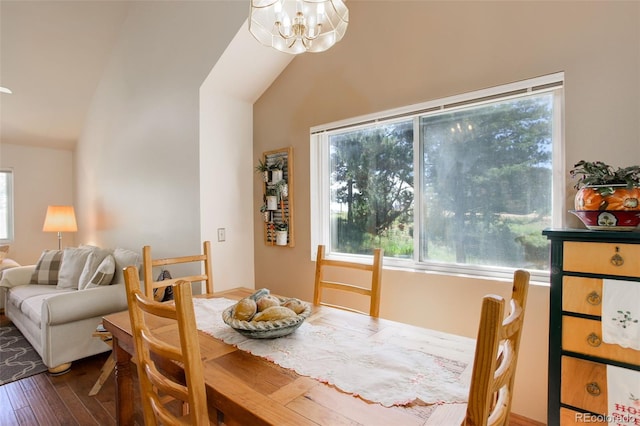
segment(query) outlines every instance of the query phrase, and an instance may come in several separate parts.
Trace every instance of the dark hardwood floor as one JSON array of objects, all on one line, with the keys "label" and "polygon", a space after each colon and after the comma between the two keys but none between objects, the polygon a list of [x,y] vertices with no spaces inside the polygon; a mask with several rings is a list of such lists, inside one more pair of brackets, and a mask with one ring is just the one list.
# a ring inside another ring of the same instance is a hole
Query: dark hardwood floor
[{"label": "dark hardwood floor", "polygon": [[[113,372],[98,394],[92,397],[87,396],[100,374],[100,370],[110,353],[105,353],[74,362],[70,372],[60,376],[52,376],[46,372],[0,386],[0,426],[29,425],[37,426],[62,425],[97,425],[116,425],[115,414],[116,409],[115,398],[115,381]],[[510,426],[540,426],[544,424],[511,414]],[[143,425],[140,408],[138,387],[136,382],[135,390],[136,424]],[[6,317],[0,313],[0,324],[6,322]]]},{"label": "dark hardwood floor", "polygon": [[[0,426],[27,425],[34,426],[47,425],[116,425],[115,383],[114,374],[112,373],[98,394],[92,397],[87,396],[100,374],[100,370],[110,353],[104,353],[74,362],[70,372],[59,376],[52,376],[46,372],[0,386]],[[136,424],[144,425],[138,403],[136,407]],[[9,322],[4,313],[0,311],[0,326]],[[136,386],[136,398],[139,402],[139,394]]]},{"label": "dark hardwood floor", "polygon": [[98,394],[93,397],[87,396],[100,373],[100,369],[109,354],[102,354],[74,362],[70,372],[60,376],[52,376],[47,373],[40,374],[0,386],[0,425],[115,425],[115,382],[112,374]]}]

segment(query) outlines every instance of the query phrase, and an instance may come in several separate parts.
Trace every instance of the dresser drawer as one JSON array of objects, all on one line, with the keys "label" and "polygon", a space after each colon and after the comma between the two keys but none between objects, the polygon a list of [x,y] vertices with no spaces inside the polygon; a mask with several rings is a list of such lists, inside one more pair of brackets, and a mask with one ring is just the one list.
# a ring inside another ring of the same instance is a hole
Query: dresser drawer
[{"label": "dresser drawer", "polygon": [[564,276],[563,281],[562,309],[565,311],[599,316],[601,315],[602,293],[602,279]]},{"label": "dresser drawer", "polygon": [[562,316],[562,348],[567,351],[590,355],[606,359],[614,360],[636,365],[640,365],[640,351],[628,348],[624,348],[615,344],[607,344],[602,342],[602,331],[600,321],[586,319],[567,316]]},{"label": "dresser drawer", "polygon": [[562,356],[562,363],[561,388],[561,402],[575,407],[601,414],[607,414],[607,390],[606,365],[565,356]]},{"label": "dresser drawer", "polygon": [[640,276],[640,244],[591,243],[585,242],[564,242],[563,249],[563,270],[568,271],[612,275],[635,277]]},{"label": "dresser drawer", "polygon": [[587,413],[583,413],[562,407],[560,410],[560,426],[585,426],[585,424],[589,424],[589,426],[607,426],[611,425],[603,420],[602,417]]}]

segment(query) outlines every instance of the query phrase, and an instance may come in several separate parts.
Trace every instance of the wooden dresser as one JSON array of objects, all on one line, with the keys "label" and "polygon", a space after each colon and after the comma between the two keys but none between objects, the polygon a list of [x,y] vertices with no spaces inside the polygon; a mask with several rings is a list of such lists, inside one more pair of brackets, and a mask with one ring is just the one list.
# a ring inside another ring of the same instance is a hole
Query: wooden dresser
[{"label": "wooden dresser", "polygon": [[[603,279],[614,279],[637,282],[640,286],[640,232],[619,232],[566,229],[549,229],[542,232],[551,242],[551,270],[548,399],[548,425],[585,425],[585,415],[600,415],[588,417],[592,425],[606,425],[607,405],[607,364],[640,371],[640,351],[602,342],[601,312]],[[593,422],[599,418],[601,422]]]}]

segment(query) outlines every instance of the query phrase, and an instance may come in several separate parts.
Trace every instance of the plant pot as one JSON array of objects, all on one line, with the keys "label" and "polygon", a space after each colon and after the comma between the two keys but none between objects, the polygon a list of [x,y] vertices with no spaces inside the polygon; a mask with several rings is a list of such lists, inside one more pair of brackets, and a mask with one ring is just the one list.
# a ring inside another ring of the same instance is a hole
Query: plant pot
[{"label": "plant pot", "polygon": [[570,212],[578,217],[589,230],[620,231],[634,231],[640,224],[640,211],[610,210],[605,211],[597,210],[584,210],[580,211],[572,210]]},{"label": "plant pot", "polygon": [[284,230],[284,231],[280,230],[276,231],[276,245],[281,246],[286,246],[287,244],[288,235],[288,231]]},{"label": "plant pot", "polygon": [[266,196],[267,211],[268,210],[277,210],[278,208],[277,196]]},{"label": "plant pot", "polygon": [[268,182],[269,180],[269,171],[266,170],[262,172],[263,174],[263,178],[264,182]]},{"label": "plant pot", "polygon": [[640,188],[633,188],[629,189],[624,185],[600,185],[596,186],[587,186],[579,189],[575,197],[575,210],[579,211],[594,210],[600,210],[617,211],[621,210],[628,211],[640,210]]},{"label": "plant pot", "polygon": [[282,180],[283,178],[283,171],[278,169],[271,171],[271,184],[275,184]]}]

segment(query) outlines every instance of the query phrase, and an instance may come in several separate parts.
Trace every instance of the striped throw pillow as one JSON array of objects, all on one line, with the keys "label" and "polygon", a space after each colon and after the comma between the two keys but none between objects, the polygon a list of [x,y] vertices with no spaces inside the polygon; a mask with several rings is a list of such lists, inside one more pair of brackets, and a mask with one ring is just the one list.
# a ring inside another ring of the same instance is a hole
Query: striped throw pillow
[{"label": "striped throw pillow", "polygon": [[33,284],[37,284],[56,285],[58,282],[58,276],[62,260],[63,251],[59,250],[44,250],[39,259],[36,265],[36,269],[32,275],[30,283]]},{"label": "striped throw pillow", "polygon": [[113,279],[115,271],[115,261],[113,255],[107,255],[100,264],[86,286],[83,288],[87,289],[94,288],[99,286],[103,286],[110,285]]}]

